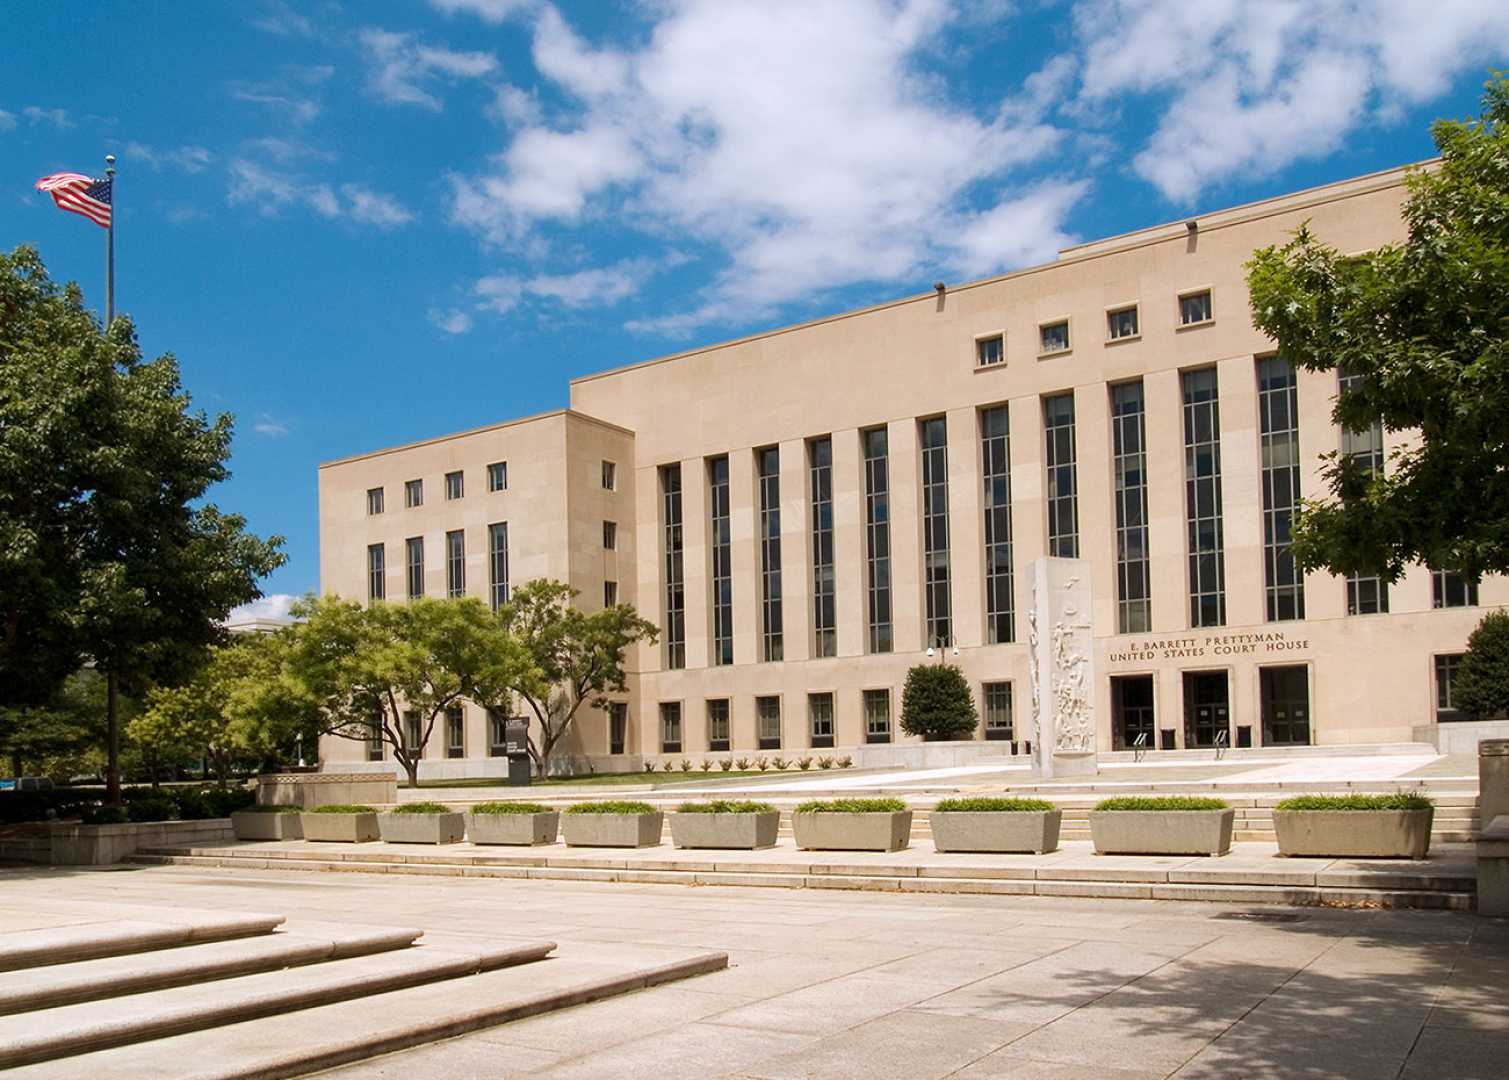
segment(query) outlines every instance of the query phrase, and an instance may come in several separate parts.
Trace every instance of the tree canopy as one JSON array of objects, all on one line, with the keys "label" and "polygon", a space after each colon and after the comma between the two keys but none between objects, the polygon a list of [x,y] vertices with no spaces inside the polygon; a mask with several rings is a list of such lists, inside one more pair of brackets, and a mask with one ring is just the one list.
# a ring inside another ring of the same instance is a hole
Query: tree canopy
[{"label": "tree canopy", "polygon": [[961,670],[947,664],[920,664],[910,668],[903,690],[901,728],[906,734],[938,740],[965,738],[973,732],[978,720],[969,685]]}]

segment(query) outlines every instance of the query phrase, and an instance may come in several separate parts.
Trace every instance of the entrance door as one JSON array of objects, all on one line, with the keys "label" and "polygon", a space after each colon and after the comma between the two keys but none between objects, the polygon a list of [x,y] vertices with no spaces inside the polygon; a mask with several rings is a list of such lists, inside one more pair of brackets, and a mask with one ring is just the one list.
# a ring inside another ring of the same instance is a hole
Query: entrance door
[{"label": "entrance door", "polygon": [[1187,672],[1183,674],[1186,748],[1215,748],[1218,733],[1229,731],[1229,695],[1227,674],[1223,671],[1213,672]]},{"label": "entrance door", "polygon": [[1269,667],[1260,669],[1261,714],[1264,745],[1310,745],[1310,734],[1308,688],[1308,669],[1304,666]]},{"label": "entrance door", "polygon": [[1154,710],[1154,679],[1152,675],[1137,675],[1112,677],[1113,741],[1115,750],[1136,747],[1138,736],[1147,736],[1141,745],[1149,749],[1157,749]]}]

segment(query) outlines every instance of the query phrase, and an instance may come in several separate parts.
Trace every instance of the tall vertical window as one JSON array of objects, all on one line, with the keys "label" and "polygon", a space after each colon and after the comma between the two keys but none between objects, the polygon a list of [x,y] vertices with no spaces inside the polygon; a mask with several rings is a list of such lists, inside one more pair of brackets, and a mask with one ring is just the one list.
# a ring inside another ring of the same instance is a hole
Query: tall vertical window
[{"label": "tall vertical window", "polygon": [[602,523],[603,535],[603,547],[607,550],[617,550],[617,523],[613,521],[605,521]]},{"label": "tall vertical window", "polygon": [[1479,605],[1479,589],[1478,582],[1458,573],[1446,571],[1432,571],[1433,608],[1473,607]]},{"label": "tall vertical window", "polygon": [[1216,369],[1209,368],[1182,373],[1188,554],[1191,625],[1197,627],[1224,625],[1225,619],[1224,556],[1217,378]]},{"label": "tall vertical window", "polygon": [[1010,741],[1013,737],[1012,686],[1010,682],[983,683],[982,691],[985,739],[990,740]]},{"label": "tall vertical window", "polygon": [[385,598],[385,544],[379,544],[368,545],[367,554],[368,588],[369,601],[381,600]]},{"label": "tall vertical window", "polygon": [[1142,633],[1150,630],[1150,586],[1145,404],[1143,383],[1139,380],[1111,386],[1114,493],[1116,524],[1118,633]]},{"label": "tall vertical window", "polygon": [[446,708],[446,757],[451,758],[465,758],[465,734],[464,711],[462,706],[457,705]]},{"label": "tall vertical window", "polygon": [[618,602],[618,582],[611,580],[604,580],[603,603],[605,608],[615,607]]},{"label": "tall vertical window", "polygon": [[892,647],[888,459],[888,437],[886,428],[877,428],[862,433],[865,473],[865,499],[868,583],[868,646],[870,652],[879,653],[891,652]]},{"label": "tall vertical window", "polygon": [[985,599],[987,644],[1014,642],[1014,577],[1011,512],[1009,415],[1007,407],[1001,406],[983,410],[980,415],[982,460],[985,574]]},{"label": "tall vertical window", "polygon": [[368,722],[368,737],[365,741],[367,761],[382,761],[384,757],[384,740],[382,736],[382,715],[379,711]]},{"label": "tall vertical window", "polygon": [[1455,701],[1455,684],[1464,658],[1463,654],[1447,654],[1434,656],[1437,704],[1436,719],[1438,723],[1477,719],[1475,715],[1459,708]]},{"label": "tall vertical window", "polygon": [[779,451],[775,447],[757,451],[761,556],[762,614],[762,648],[764,661],[780,661],[783,657],[783,630],[781,528],[779,466]]},{"label": "tall vertical window", "polygon": [[706,702],[709,751],[728,751],[731,745],[730,732],[730,701],[726,699],[711,699]]},{"label": "tall vertical window", "polygon": [[[1344,429],[1341,433],[1341,452],[1346,458],[1375,477],[1381,475],[1385,468],[1385,454],[1382,422],[1375,419],[1369,426],[1360,430]],[[1380,576],[1354,574],[1347,577],[1347,614],[1352,615],[1387,613],[1389,609],[1387,584]],[[1341,370],[1339,374],[1339,390],[1343,394],[1362,387],[1366,376]]]},{"label": "tall vertical window", "polygon": [[424,542],[422,537],[413,537],[406,540],[406,572],[407,594],[410,599],[424,595]]},{"label": "tall vertical window", "polygon": [[677,702],[662,702],[660,706],[661,722],[661,752],[680,752],[682,748],[682,723],[681,704]]},{"label": "tall vertical window", "polygon": [[710,522],[709,549],[711,560],[711,575],[710,579],[712,619],[711,663],[716,666],[733,664],[733,631],[729,462],[726,455],[708,459],[707,465]]},{"label": "tall vertical window", "polygon": [[768,749],[779,749],[781,745],[781,699],[777,696],[762,696],[756,698],[758,748],[763,750]]},{"label": "tall vertical window", "polygon": [[405,505],[409,508],[423,506],[423,479],[414,479],[405,482]]},{"label": "tall vertical window", "polygon": [[503,491],[507,489],[507,462],[495,462],[487,465],[487,478],[488,490],[492,492]]},{"label": "tall vertical window", "polygon": [[508,601],[510,593],[509,572],[508,523],[496,523],[488,526],[489,595],[491,607],[495,611]]},{"label": "tall vertical window", "polygon": [[661,515],[663,533],[662,554],[664,565],[664,627],[666,647],[666,668],[671,669],[685,668],[685,614],[681,466],[674,464],[661,467],[659,471],[662,508]]},{"label": "tall vertical window", "polygon": [[445,497],[448,501],[464,498],[464,472],[460,470],[446,473],[444,479]]},{"label": "tall vertical window", "polygon": [[863,709],[866,731],[866,742],[871,743],[889,743],[891,738],[890,693],[888,689],[868,689],[863,691]]},{"label": "tall vertical window", "polygon": [[832,469],[832,437],[822,437],[809,442],[810,505],[812,534],[814,649],[814,657],[836,656],[836,597],[834,555]]},{"label": "tall vertical window", "polygon": [[376,487],[367,490],[366,496],[367,502],[367,512],[369,516],[382,514],[384,510],[384,488]]},{"label": "tall vertical window", "polygon": [[616,463],[612,461],[603,460],[601,464],[601,485],[603,489],[611,491],[616,490]]},{"label": "tall vertical window", "polygon": [[833,694],[830,692],[808,693],[809,731],[809,745],[814,748],[830,748],[834,746],[833,705]]},{"label": "tall vertical window", "polygon": [[1079,553],[1075,413],[1074,398],[1071,392],[1048,397],[1043,400],[1047,478],[1048,554],[1052,556],[1077,558]]},{"label": "tall vertical window", "polygon": [[941,647],[952,641],[949,547],[947,440],[946,419],[938,417],[921,421],[923,522],[923,566],[927,642]]},{"label": "tall vertical window", "polygon": [[404,742],[405,749],[412,754],[420,750],[421,742],[421,718],[419,712],[410,710],[403,713],[402,735]]},{"label": "tall vertical window", "polygon": [[609,711],[609,753],[615,755],[619,755],[625,752],[626,746],[628,711],[628,705],[624,702],[611,702],[608,707]]},{"label": "tall vertical window", "polygon": [[488,729],[488,753],[490,757],[502,757],[507,755],[507,744],[506,731],[507,717],[502,710],[489,707],[487,711]]},{"label": "tall vertical window", "polygon": [[446,533],[446,558],[447,596],[451,598],[462,597],[465,593],[465,555],[464,532],[460,530],[453,530]]},{"label": "tall vertical window", "polygon": [[1285,357],[1275,355],[1257,360],[1264,531],[1264,554],[1267,620],[1274,621],[1304,619],[1303,577],[1296,566],[1290,544],[1293,519],[1299,497],[1300,469],[1296,371]]}]

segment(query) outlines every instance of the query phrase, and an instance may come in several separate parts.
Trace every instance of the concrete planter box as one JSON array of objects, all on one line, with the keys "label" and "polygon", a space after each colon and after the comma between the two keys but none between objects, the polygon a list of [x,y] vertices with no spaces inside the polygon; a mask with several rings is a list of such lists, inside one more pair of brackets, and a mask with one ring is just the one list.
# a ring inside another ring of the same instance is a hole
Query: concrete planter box
[{"label": "concrete planter box", "polygon": [[1228,808],[1223,810],[1159,811],[1090,811],[1089,819],[1095,849],[1098,854],[1185,854],[1223,855],[1229,853],[1233,828],[1234,810]]},{"label": "concrete planter box", "polygon": [[772,847],[776,845],[780,815],[778,811],[741,813],[672,813],[669,818],[674,846],[680,848],[717,849],[756,849]]},{"label": "concrete planter box", "polygon": [[462,842],[465,834],[466,816],[460,812],[430,813],[401,813],[387,812],[378,815],[379,831],[382,841],[392,843],[445,844]]},{"label": "concrete planter box", "polygon": [[1058,849],[1062,814],[1060,810],[1046,811],[946,812],[931,814],[929,818],[935,849],[939,852],[1030,852],[1040,854]]},{"label": "concrete planter box", "polygon": [[467,814],[467,838],[474,844],[524,845],[530,846],[556,843],[560,814],[552,811],[543,813],[521,814]]},{"label": "concrete planter box", "polygon": [[303,815],[297,811],[274,812],[238,811],[232,813],[230,818],[235,838],[242,840],[297,840],[303,838],[301,819]]},{"label": "concrete planter box", "polygon": [[895,812],[844,813],[840,812],[794,813],[792,817],[796,846],[803,850],[897,851],[907,847],[910,839],[912,810]]},{"label": "concrete planter box", "polygon": [[569,846],[600,847],[647,847],[660,845],[663,828],[663,812],[656,811],[651,813],[612,814],[608,813],[567,813],[562,815],[562,830],[565,843]]},{"label": "concrete planter box", "polygon": [[300,813],[301,827],[305,841],[332,842],[367,842],[379,839],[378,814],[374,811],[351,814]]},{"label": "concrete planter box", "polygon": [[110,865],[136,853],[141,848],[191,845],[217,842],[234,838],[230,818],[102,825],[50,824],[48,833],[49,849],[45,860],[39,855],[37,861],[49,861],[54,865]]},{"label": "concrete planter box", "polygon": [[1273,817],[1280,854],[1290,856],[1381,857],[1421,859],[1428,857],[1434,809],[1405,811],[1373,810],[1309,810],[1275,811]]}]

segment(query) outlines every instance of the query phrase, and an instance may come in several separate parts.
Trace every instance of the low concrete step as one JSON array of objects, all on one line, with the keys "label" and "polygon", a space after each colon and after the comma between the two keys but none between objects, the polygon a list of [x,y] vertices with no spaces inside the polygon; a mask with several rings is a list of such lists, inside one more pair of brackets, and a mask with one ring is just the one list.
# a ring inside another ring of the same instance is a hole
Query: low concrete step
[{"label": "low concrete step", "polygon": [[[76,1080],[80,1077],[108,1077],[112,1080],[255,1080],[297,1076],[536,1015],[726,968],[726,953],[636,946],[569,946],[547,962],[523,968],[488,972],[163,1038],[22,1067],[7,1075],[28,1080]],[[495,1077],[506,1077],[524,1070],[510,1066],[507,1048],[499,1046]]]},{"label": "low concrete step", "polygon": [[239,913],[216,914],[188,913],[182,922],[152,921],[127,919],[109,922],[82,922],[7,934],[0,941],[0,972],[171,948],[184,945],[241,938],[268,933],[285,921],[282,915]]},{"label": "low concrete step", "polygon": [[[0,1017],[0,1068],[77,1055],[88,1051],[302,1009],[540,960],[555,949],[554,943],[477,943],[465,950],[419,945],[402,950],[127,995]],[[86,1069],[70,1075],[89,1076]]]}]

